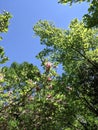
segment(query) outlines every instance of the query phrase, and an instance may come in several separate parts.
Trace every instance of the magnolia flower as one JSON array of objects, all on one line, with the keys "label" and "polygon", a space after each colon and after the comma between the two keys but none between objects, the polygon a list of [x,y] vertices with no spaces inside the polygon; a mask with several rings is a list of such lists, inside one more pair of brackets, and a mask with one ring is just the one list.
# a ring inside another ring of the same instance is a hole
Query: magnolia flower
[{"label": "magnolia flower", "polygon": [[52,97],[51,93],[50,95],[49,93],[47,96],[48,99]]},{"label": "magnolia flower", "polygon": [[46,71],[49,71],[52,66],[52,63],[51,62],[47,62],[45,63]]},{"label": "magnolia flower", "polygon": [[47,81],[51,81],[52,80],[49,76],[47,79]]}]

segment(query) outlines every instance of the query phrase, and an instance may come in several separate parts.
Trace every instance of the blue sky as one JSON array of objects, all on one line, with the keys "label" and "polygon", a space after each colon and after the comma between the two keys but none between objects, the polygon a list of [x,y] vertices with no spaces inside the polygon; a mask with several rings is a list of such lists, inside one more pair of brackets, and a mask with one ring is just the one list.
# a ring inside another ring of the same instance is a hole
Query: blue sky
[{"label": "blue sky", "polygon": [[40,44],[39,38],[33,38],[34,33],[32,27],[40,20],[46,20],[53,21],[56,26],[65,29],[67,29],[69,24],[72,19],[77,18],[80,20],[82,19],[83,14],[87,13],[87,9],[88,7],[87,3],[78,4],[74,4],[71,8],[69,5],[62,5],[57,3],[57,0],[0,0],[0,12],[2,12],[2,10],[5,10],[11,13],[13,17],[10,21],[10,24],[8,33],[4,34],[3,35],[3,40],[0,44],[4,47],[6,54],[9,58],[10,60],[4,65],[8,65],[9,66],[12,62],[17,61],[15,62],[21,63],[25,61],[32,63],[35,65],[39,66],[40,64],[39,60],[38,60],[34,57],[44,48]]}]

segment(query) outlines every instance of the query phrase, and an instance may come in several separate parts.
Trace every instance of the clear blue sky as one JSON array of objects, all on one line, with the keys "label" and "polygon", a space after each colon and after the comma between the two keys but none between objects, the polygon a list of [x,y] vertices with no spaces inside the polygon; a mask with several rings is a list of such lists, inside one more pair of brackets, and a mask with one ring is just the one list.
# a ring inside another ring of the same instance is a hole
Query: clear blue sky
[{"label": "clear blue sky", "polygon": [[35,65],[39,66],[40,62],[35,57],[38,53],[44,47],[40,45],[40,43],[39,38],[33,38],[34,33],[32,29],[38,20],[46,20],[53,21],[56,26],[65,29],[63,28],[67,29],[69,24],[72,19],[77,18],[80,20],[82,19],[83,14],[87,13],[87,11],[88,5],[85,3],[79,4],[75,4],[71,7],[68,5],[65,6],[57,3],[57,0],[0,0],[0,12],[2,12],[2,10],[5,10],[9,12],[13,15],[13,18],[10,20],[10,24],[8,33],[3,35],[4,40],[0,43],[5,49],[6,54],[9,58],[10,60],[4,65],[8,65],[9,66],[12,62],[17,61],[15,62],[21,63],[25,61],[32,63]]}]

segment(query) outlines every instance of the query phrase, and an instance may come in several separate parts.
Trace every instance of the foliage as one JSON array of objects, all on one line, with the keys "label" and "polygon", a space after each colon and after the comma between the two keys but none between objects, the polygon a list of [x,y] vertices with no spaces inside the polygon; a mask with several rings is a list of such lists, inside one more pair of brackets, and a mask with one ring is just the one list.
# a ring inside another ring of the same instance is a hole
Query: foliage
[{"label": "foliage", "polygon": [[74,3],[78,3],[76,2],[80,3],[85,1],[90,2],[90,0],[59,0],[58,3],[63,3],[61,4],[68,3],[71,5]]},{"label": "foliage", "polygon": [[[68,30],[62,30],[55,27],[53,23],[45,21],[40,21],[34,26],[34,30],[36,35],[40,36],[41,44],[45,44],[46,48],[36,56],[42,61],[42,65],[44,70],[41,74],[37,67],[32,64],[25,62],[21,64],[14,63],[9,67],[3,67],[0,74],[0,119],[0,129],[3,130],[11,129],[10,130],[16,129],[17,130],[33,130],[31,129],[40,130],[46,129],[49,130],[60,130],[58,129],[67,130],[76,130],[80,129],[81,130],[94,130],[98,129],[98,85],[97,87],[98,77],[97,71],[98,67],[97,51],[98,44],[97,29],[89,29],[85,28],[84,24],[76,19],[71,22]],[[56,72],[58,64],[62,64],[64,72],[60,77]]]},{"label": "foliage", "polygon": [[[44,62],[45,72],[42,74],[40,74],[39,70],[34,66],[33,65],[26,62],[22,64],[13,63],[10,68],[5,67],[2,69],[3,77],[3,82],[1,82],[1,99],[0,109],[1,107],[0,115],[1,119],[0,117],[1,122],[0,127],[1,130],[4,128],[5,130],[8,129],[25,129],[29,130],[36,129],[34,130],[45,129],[52,129],[56,130],[64,127],[68,125],[70,119],[69,111],[70,111],[74,110],[69,108],[71,104],[66,102],[66,97],[65,92],[63,93],[59,91],[60,87],[60,86],[56,81],[56,77],[57,75],[55,71],[55,66],[49,62]],[[66,114],[66,117],[69,117],[65,122],[65,118],[64,113]],[[73,122],[72,118],[70,122]]]},{"label": "foliage", "polygon": [[[41,61],[44,71],[42,74],[37,67],[32,64],[25,62],[21,64],[15,63],[17,62],[12,63],[10,67],[2,67],[0,70],[0,130],[61,130],[98,130],[98,69],[98,28],[86,28],[84,23],[79,21],[76,19],[71,22],[68,30],[63,30],[59,28],[55,27],[55,26],[52,22],[44,21],[39,21],[33,28],[36,35],[40,37],[40,42],[46,46],[37,56]],[[0,26],[1,32],[6,32],[9,24],[9,20],[11,17],[9,13],[4,12],[4,14],[0,15],[0,21],[2,26]],[[63,73],[60,75],[57,74],[57,67],[60,63],[62,65]],[[0,49],[1,63],[4,63],[4,51],[2,47]],[[79,2],[80,0],[73,1],[71,0],[63,0],[59,2],[70,2],[71,4],[74,2]]]},{"label": "foliage", "polygon": [[85,1],[86,2],[90,2],[88,10],[88,14],[85,14],[83,17],[84,22],[87,28],[88,27],[98,27],[98,16],[97,18],[98,10],[98,1],[96,0],[59,0],[58,4],[59,3],[63,4],[68,3],[71,5],[74,3],[78,3],[76,2],[80,3]]},{"label": "foliage", "polygon": [[[11,17],[10,13],[4,11],[3,14],[0,14],[0,33],[4,33],[8,31],[9,20]],[[0,64],[1,64],[7,61],[8,59],[5,55],[5,53],[3,47],[0,46]],[[0,35],[0,40],[2,40],[2,38]]]},{"label": "foliage", "polygon": [[[71,23],[69,27],[69,30],[62,30],[58,28],[56,28],[53,24],[46,21],[40,21],[36,24],[34,28],[35,34],[39,36],[42,44],[44,44],[47,46],[43,51],[39,53],[38,58],[42,57],[51,59],[52,62],[58,61],[58,63],[62,64],[63,68],[63,69],[65,73],[62,75],[61,80],[63,83],[63,87],[66,87],[67,89],[72,90],[71,93],[70,97],[67,97],[67,99],[70,103],[70,108],[74,109],[73,110],[72,112],[69,112],[72,117],[70,118],[74,117],[74,122],[70,126],[74,124],[73,128],[70,129],[72,129],[77,126],[78,128],[90,130],[91,129],[97,129],[98,127],[98,121],[96,124],[96,122],[98,115],[98,96],[97,98],[98,92],[98,88],[97,84],[98,76],[97,78],[98,62],[97,55],[98,43],[98,39],[97,35],[98,31],[97,29],[88,29],[84,26],[83,22],[80,22],[76,19],[71,22]],[[61,92],[63,88],[60,89]]]},{"label": "foliage", "polygon": [[1,122],[0,125],[0,129],[11,129],[11,126],[13,130],[15,126],[16,130],[17,128],[17,124],[19,124],[19,122],[18,118],[21,113],[22,115],[23,109],[25,106],[26,102],[30,101],[29,100],[30,95],[32,95],[32,93],[34,90],[34,85],[33,83],[38,80],[37,77],[40,76],[40,73],[36,67],[31,64],[24,62],[25,63],[18,65],[20,64],[14,63],[12,64],[10,68],[5,67],[2,69],[3,79],[3,83],[1,80],[1,84],[0,99],[1,99],[0,106],[0,110],[1,112],[0,117]]},{"label": "foliage", "polygon": [[88,10],[88,14],[85,14],[83,18],[84,22],[86,23],[87,27],[98,27],[98,16],[97,18],[98,10],[98,1],[97,0],[93,0],[90,5],[89,9]]}]

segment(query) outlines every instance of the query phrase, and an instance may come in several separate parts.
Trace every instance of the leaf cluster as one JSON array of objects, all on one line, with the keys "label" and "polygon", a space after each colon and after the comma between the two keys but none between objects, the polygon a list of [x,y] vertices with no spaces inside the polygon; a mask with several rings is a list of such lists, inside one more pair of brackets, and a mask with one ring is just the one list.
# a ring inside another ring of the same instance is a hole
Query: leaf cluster
[{"label": "leaf cluster", "polygon": [[71,5],[74,3],[88,2],[89,2],[89,4],[88,13],[86,14],[84,14],[83,19],[84,22],[86,27],[90,28],[93,27],[98,27],[98,16],[97,18],[98,10],[98,1],[96,0],[59,0],[58,3],[65,4],[69,3]]}]

